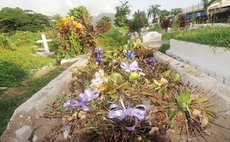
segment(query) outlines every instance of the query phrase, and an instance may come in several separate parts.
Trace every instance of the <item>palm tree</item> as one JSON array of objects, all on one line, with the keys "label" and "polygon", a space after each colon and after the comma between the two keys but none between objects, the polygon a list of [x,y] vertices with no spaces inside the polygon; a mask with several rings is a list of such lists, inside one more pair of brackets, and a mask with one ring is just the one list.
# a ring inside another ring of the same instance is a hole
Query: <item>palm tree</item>
[{"label": "palm tree", "polygon": [[148,10],[148,18],[153,18],[153,22],[154,21],[157,19],[158,19],[158,23],[159,23],[159,19],[160,11],[159,7],[161,7],[161,6],[157,4],[155,5],[150,5],[149,9]]},{"label": "palm tree", "polygon": [[205,13],[206,12],[208,19],[208,23],[210,20],[209,9],[208,9],[213,3],[217,3],[217,2],[221,3],[222,0],[202,0],[204,9]]}]

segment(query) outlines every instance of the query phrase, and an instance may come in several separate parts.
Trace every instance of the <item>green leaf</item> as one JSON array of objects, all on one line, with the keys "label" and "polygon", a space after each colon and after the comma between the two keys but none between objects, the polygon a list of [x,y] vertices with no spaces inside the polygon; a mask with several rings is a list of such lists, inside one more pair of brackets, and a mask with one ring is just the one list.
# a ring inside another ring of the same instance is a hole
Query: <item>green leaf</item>
[{"label": "green leaf", "polygon": [[173,79],[174,82],[176,82],[180,80],[180,75],[177,73],[176,73]]},{"label": "green leaf", "polygon": [[168,70],[164,72],[163,75],[165,77],[166,77],[170,76],[171,72],[171,70]]},{"label": "green leaf", "polygon": [[187,111],[187,109],[189,105],[191,102],[191,95],[189,91],[187,90],[183,90],[179,97],[177,99],[178,106],[179,104],[180,106],[181,107],[183,111]]}]

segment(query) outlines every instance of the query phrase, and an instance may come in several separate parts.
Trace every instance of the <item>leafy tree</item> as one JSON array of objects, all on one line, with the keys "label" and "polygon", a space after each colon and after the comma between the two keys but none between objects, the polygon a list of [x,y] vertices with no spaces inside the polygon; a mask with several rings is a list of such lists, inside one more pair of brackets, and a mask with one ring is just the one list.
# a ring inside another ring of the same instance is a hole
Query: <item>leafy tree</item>
[{"label": "leafy tree", "polygon": [[96,26],[96,30],[101,33],[102,33],[106,32],[110,30],[112,26],[112,21],[110,17],[104,16],[97,22]]},{"label": "leafy tree", "polygon": [[171,15],[175,16],[182,12],[182,9],[180,8],[173,8],[175,9],[171,9],[170,14],[173,14]]},{"label": "leafy tree", "polygon": [[128,24],[128,18],[127,18],[130,13],[131,12],[130,7],[128,4],[128,1],[124,2],[122,2],[121,6],[117,6],[116,8],[116,12],[115,17],[116,18],[115,21],[115,25],[119,26],[120,27],[129,25]]},{"label": "leafy tree", "polygon": [[208,7],[209,9],[209,5],[210,6],[214,3],[223,1],[221,0],[202,0],[203,4],[204,10],[206,13],[208,18],[207,21],[210,22],[210,17]]},{"label": "leafy tree", "polygon": [[167,10],[161,10],[160,13],[160,19],[161,21],[166,18],[170,15],[170,12]]},{"label": "leafy tree", "polygon": [[74,21],[75,20],[82,23],[82,20],[81,22],[83,14],[88,22],[89,19],[90,21],[90,14],[87,8],[83,6],[78,6],[80,7],[76,7],[70,10],[71,11],[67,14],[70,16],[73,16],[74,17]]},{"label": "leafy tree", "polygon": [[129,26],[130,31],[135,31],[139,32],[141,28],[142,28],[148,25],[148,20],[145,12],[143,10],[142,12],[138,11],[132,16],[134,17],[133,20],[130,21]]},{"label": "leafy tree", "polygon": [[[155,5],[150,5],[149,9],[148,10],[148,18],[153,18],[152,22],[155,22],[157,19],[158,18],[159,20],[160,15],[160,11],[159,7],[161,7],[161,6],[157,4]],[[159,22],[159,21],[158,19],[158,24]]]},{"label": "leafy tree", "polygon": [[36,31],[45,29],[46,27],[50,27],[50,21],[49,17],[46,16],[38,13],[34,13],[33,11],[29,10],[23,10],[20,8],[11,8],[5,7],[7,8],[2,8],[0,11],[0,31],[5,32],[13,32],[17,30],[30,31],[34,32]]}]

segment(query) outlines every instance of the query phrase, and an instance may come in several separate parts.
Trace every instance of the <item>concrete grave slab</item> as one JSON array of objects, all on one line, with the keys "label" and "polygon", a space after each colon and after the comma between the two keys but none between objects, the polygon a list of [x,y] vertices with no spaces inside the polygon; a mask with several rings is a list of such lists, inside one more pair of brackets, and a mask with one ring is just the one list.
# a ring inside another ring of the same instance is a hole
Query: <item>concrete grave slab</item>
[{"label": "concrete grave slab", "polygon": [[226,85],[230,86],[230,50],[226,48],[222,47],[212,47],[208,45],[205,45],[194,43],[182,41],[171,39],[170,42],[170,50],[167,50],[166,53],[171,56],[177,59],[187,63],[200,70],[213,77],[221,82]]}]

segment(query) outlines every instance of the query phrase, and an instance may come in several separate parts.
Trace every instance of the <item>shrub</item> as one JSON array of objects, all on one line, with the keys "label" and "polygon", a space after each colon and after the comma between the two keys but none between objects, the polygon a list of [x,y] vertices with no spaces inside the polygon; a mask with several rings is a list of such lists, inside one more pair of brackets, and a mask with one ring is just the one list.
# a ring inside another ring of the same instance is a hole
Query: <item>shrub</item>
[{"label": "shrub", "polygon": [[110,17],[104,16],[97,22],[96,29],[96,31],[100,33],[108,32],[111,28],[112,27],[112,23]]},{"label": "shrub", "polygon": [[161,21],[161,25],[164,30],[165,28],[165,32],[167,32],[168,28],[169,26],[170,28],[170,21],[167,19],[165,18]]},{"label": "shrub", "polygon": [[162,27],[160,25],[156,24],[156,25],[150,27],[149,31],[155,31],[160,33],[161,31],[162,33]]},{"label": "shrub", "polygon": [[84,16],[82,16],[82,24],[76,21],[75,21],[73,17],[64,17],[59,21],[58,26],[58,30],[60,34],[60,47],[57,52],[58,60],[62,59],[63,58],[69,58],[74,57],[77,55],[83,54],[87,52],[92,52],[95,45],[94,36],[95,36],[95,32],[91,25],[87,22]]},{"label": "shrub", "polygon": [[186,17],[184,14],[180,14],[178,17],[178,20],[179,28],[185,28],[187,24]]},{"label": "shrub", "polygon": [[165,54],[166,52],[170,47],[170,45],[168,44],[162,44],[159,49],[159,51]]},{"label": "shrub", "polygon": [[129,28],[131,32],[137,31],[135,32],[140,32],[141,28],[146,27],[144,26],[148,26],[148,20],[146,16],[146,14],[143,10],[142,12],[137,11],[133,16],[134,17],[131,21],[130,19],[129,26]]}]

